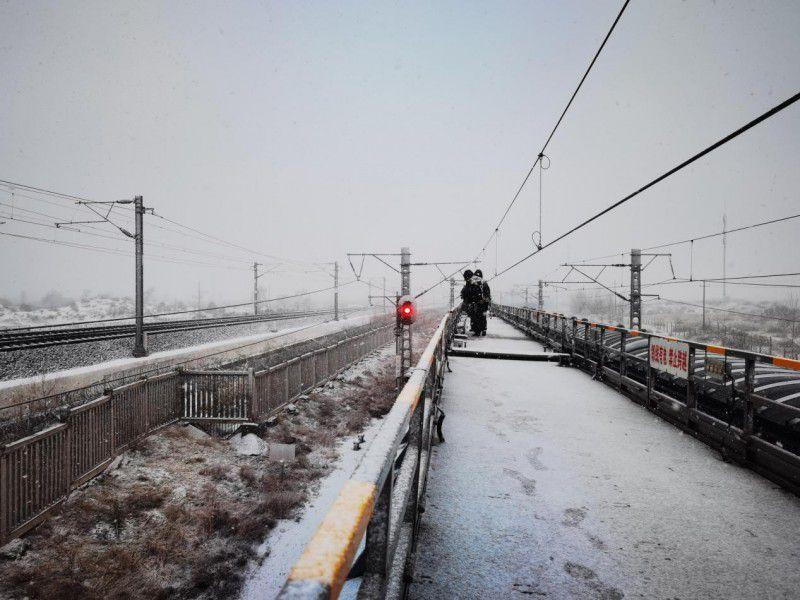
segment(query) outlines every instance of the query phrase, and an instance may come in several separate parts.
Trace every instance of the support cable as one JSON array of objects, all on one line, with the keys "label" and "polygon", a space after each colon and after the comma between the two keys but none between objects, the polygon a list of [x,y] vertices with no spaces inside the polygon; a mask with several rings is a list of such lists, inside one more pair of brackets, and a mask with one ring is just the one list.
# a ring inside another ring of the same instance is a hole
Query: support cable
[{"label": "support cable", "polygon": [[[666,248],[684,244],[693,244],[695,242],[733,233],[788,221],[800,218],[800,213],[790,215],[726,230],[677,241],[657,245],[641,249],[643,252],[658,249]],[[576,262],[580,263],[584,263],[596,260],[611,258],[618,256],[624,256],[628,254],[627,251],[615,254],[584,259]]]},{"label": "support cable", "polygon": [[[45,329],[88,324],[114,322],[128,320],[133,320],[135,316],[129,316],[85,321],[23,327],[0,329],[0,334],[23,330]],[[254,303],[250,300],[249,302],[205,308],[149,314],[145,314],[142,318],[152,318],[214,311],[231,308],[252,307]],[[271,298],[257,301],[257,304],[261,304],[297,298],[336,289],[336,285],[327,287],[280,297]],[[338,285],[339,288],[356,283],[358,280],[352,280]]]},{"label": "support cable", "polygon": [[[705,309],[744,316],[759,318],[769,320],[791,323],[800,323],[800,320],[797,320],[780,317],[776,317],[760,314],[738,311],[705,305]],[[658,297],[659,300],[671,303],[699,308],[703,308],[703,305],[670,299],[663,297]]]},{"label": "support cable", "polygon": [[635,197],[722,146],[736,138],[762,122],[779,113],[800,100],[800,92],[799,92],[719,140],[626,196],[585,220],[535,251],[528,254],[500,272],[495,277],[500,276],[531,258],[543,250],[553,245],[601,217],[629,201]]},{"label": "support cable", "polygon": [[628,5],[631,0],[626,0],[584,73],[557,121],[550,133],[536,158],[500,219],[478,255],[481,256],[485,251],[492,239],[497,233],[512,207],[518,198],[534,170],[544,156],[544,153],[573,102],[607,42],[621,18]]}]

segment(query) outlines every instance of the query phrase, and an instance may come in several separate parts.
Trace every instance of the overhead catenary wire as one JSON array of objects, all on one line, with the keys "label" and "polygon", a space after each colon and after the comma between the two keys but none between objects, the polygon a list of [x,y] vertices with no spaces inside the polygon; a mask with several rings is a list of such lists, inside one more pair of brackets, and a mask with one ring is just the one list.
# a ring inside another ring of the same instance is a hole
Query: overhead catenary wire
[{"label": "overhead catenary wire", "polygon": [[[547,138],[535,160],[526,174],[500,219],[482,248],[478,256],[482,255],[506,218],[514,204],[517,200],[538,164],[540,163],[548,146],[562,122],[602,51],[625,11],[630,1],[626,0],[624,3],[593,57],[553,128]],[[540,238],[540,243],[544,241]]]},{"label": "overhead catenary wire", "polygon": [[692,243],[703,240],[708,239],[746,230],[753,229],[763,226],[779,223],[795,219],[800,218],[800,213],[795,214],[760,222],[722,231],[673,242],[643,248],[642,251],[646,251],[665,248],[688,243]]},{"label": "overhead catenary wire", "polygon": [[541,247],[518,260],[498,273],[493,279],[515,268],[532,257],[629,201],[640,194],[729,142],[766,120],[784,110],[800,100],[800,92],[790,97],[704,149],[647,183],[631,193],[578,224]]},{"label": "overhead catenary wire", "polygon": [[[643,284],[641,288],[649,288],[670,285],[675,285],[701,283],[714,283],[718,284],[725,283],[732,285],[785,288],[800,288],[800,284],[776,283],[770,283],[743,281],[741,280],[750,279],[777,278],[785,277],[800,276],[800,273],[787,273],[761,274],[722,277],[700,278],[691,279],[673,277],[657,282]],[[580,291],[596,291],[600,289],[599,287],[591,287],[587,288],[572,288],[567,291],[573,292]],[[592,284],[588,281],[563,281],[559,283],[572,284]],[[619,285],[617,286],[610,286],[614,289],[628,289],[629,285]]]},{"label": "overhead catenary wire", "polygon": [[[594,65],[629,4],[630,0],[625,0],[620,10],[572,94],[569,100],[547,138],[535,160],[532,164],[495,227],[472,262],[474,262],[483,255],[494,237],[498,234],[500,228],[530,178],[536,167],[544,156],[546,150]],[[418,298],[434,289],[458,273],[470,263],[462,265],[450,275],[438,281],[414,297]],[[538,246],[542,247],[541,231]]]},{"label": "overhead catenary wire", "polygon": [[[154,216],[164,221],[193,233],[190,237],[212,243],[238,249],[252,255],[262,256],[283,262],[319,268],[317,263],[295,259],[285,258],[255,250],[202,231],[198,229],[184,224],[153,211]],[[32,185],[0,179],[0,184],[7,186],[13,194],[17,188],[77,202],[94,202],[93,200],[80,196],[60,192]],[[147,226],[153,226],[163,230],[186,235],[185,233],[162,227],[151,223]],[[112,205],[113,209],[122,208],[131,211],[131,207]],[[62,206],[63,210],[70,207]]]},{"label": "overhead catenary wire", "polygon": [[[127,238],[122,238],[92,231],[83,231],[84,225],[80,227],[70,226],[57,226],[52,223],[45,223],[27,220],[9,215],[0,215],[0,217],[21,223],[49,228],[51,229],[110,240],[127,242]],[[154,241],[145,241],[145,247],[159,247],[177,251],[187,254],[209,258],[215,258],[231,262],[249,265],[253,263],[247,259],[221,255],[211,252],[183,247],[177,245]],[[43,216],[49,218],[56,218],[56,217],[35,211],[26,210],[25,212]],[[151,258],[158,255],[145,254],[145,258]],[[0,206],[9,206],[0,201]],[[180,259],[176,257],[175,260],[188,260],[186,259]],[[18,207],[17,210],[25,210]],[[210,263],[198,263],[196,264],[208,264]]]},{"label": "overhead catenary wire", "polygon": [[[800,213],[794,214],[742,226],[712,233],[697,236],[677,241],[669,242],[640,249],[644,252],[652,250],[666,248],[684,244],[693,244],[695,242],[712,238],[761,227],[784,222],[800,218]],[[573,262],[584,263],[592,261],[629,255],[629,252],[620,252],[618,253],[579,260]]]},{"label": "overhead catenary wire", "polygon": [[[5,219],[34,226],[47,227],[61,231],[87,236],[100,238],[123,243],[127,241],[116,236],[109,235],[106,229],[88,224],[81,223],[80,227],[73,225],[64,225],[58,226],[57,223],[69,217],[61,215],[56,215],[6,203],[0,201],[0,206],[4,207],[10,211],[12,215],[1,215]],[[212,258],[248,266],[252,264],[252,260],[248,258],[230,256],[193,248],[152,240],[149,235],[144,243],[145,247],[160,247],[190,255],[206,258]],[[244,267],[236,268],[227,265],[220,265],[179,257],[171,257],[149,253],[145,253],[145,259],[176,264],[194,265],[231,270],[250,270]],[[13,216],[14,210],[52,220],[51,223],[36,222]],[[194,240],[207,241],[202,238],[177,230],[160,226],[151,222],[148,227],[155,227],[167,232],[186,236]],[[309,263],[313,270],[309,271],[307,266],[299,262],[294,271],[305,273],[325,272],[317,265]],[[74,208],[74,205],[66,206],[45,200],[37,199],[61,209]],[[25,196],[16,192],[13,195],[36,199],[32,196]],[[77,247],[88,249],[88,243]],[[128,253],[122,247],[113,249]],[[112,205],[114,207],[129,208],[123,205]],[[58,245],[59,241],[51,242]],[[111,251],[107,248],[101,251]],[[302,271],[296,269],[307,269]]]},{"label": "overhead catenary wire", "polygon": [[[125,251],[124,249],[112,248],[104,246],[95,246],[78,242],[52,239],[29,235],[0,231],[0,235],[55,245],[80,249],[125,257],[130,257],[130,253]],[[144,259],[168,263],[209,267],[230,270],[245,271],[249,269],[243,267],[235,267],[228,265],[221,265],[188,259],[158,255],[146,254]]]},{"label": "overhead catenary wire", "polygon": [[255,250],[246,247],[223,239],[190,226],[185,225],[169,218],[165,217],[159,213],[153,212],[154,216],[179,227],[183,228],[196,234],[223,244],[252,254],[266,257],[283,262],[292,263],[298,265],[318,267],[318,263],[285,258]]},{"label": "overhead catenary wire", "polygon": [[[13,328],[6,328],[0,329],[0,332],[5,333],[22,330],[45,329],[90,324],[115,322],[129,320],[133,320],[136,316],[128,316],[91,320],[31,326],[25,326]],[[232,308],[253,307],[253,300],[248,302],[203,308],[147,314],[143,315],[143,318],[153,318],[214,311]],[[336,285],[328,287],[277,297],[260,300],[255,304],[261,304],[299,298],[336,289]],[[352,280],[339,284],[339,288],[350,285],[357,282],[357,280]]]},{"label": "overhead catenary wire", "polygon": [[0,179],[0,184],[3,184],[13,189],[20,188],[30,191],[80,202],[92,202],[93,200],[83,197],[71,194],[64,193],[56,191],[34,186],[27,184]]},{"label": "overhead catenary wire", "polygon": [[658,300],[676,304],[688,306],[721,312],[763,319],[792,323],[800,323],[800,320],[791,319],[754,313],[750,313],[706,305],[698,304],[666,298],[661,295]]}]

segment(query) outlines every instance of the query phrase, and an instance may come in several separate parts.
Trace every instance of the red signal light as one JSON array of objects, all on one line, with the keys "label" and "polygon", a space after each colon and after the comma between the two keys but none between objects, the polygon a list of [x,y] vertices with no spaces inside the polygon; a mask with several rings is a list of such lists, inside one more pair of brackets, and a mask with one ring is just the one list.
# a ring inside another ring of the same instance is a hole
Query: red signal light
[{"label": "red signal light", "polygon": [[397,311],[400,322],[404,324],[412,324],[416,319],[416,305],[410,297],[405,297],[400,300]]}]

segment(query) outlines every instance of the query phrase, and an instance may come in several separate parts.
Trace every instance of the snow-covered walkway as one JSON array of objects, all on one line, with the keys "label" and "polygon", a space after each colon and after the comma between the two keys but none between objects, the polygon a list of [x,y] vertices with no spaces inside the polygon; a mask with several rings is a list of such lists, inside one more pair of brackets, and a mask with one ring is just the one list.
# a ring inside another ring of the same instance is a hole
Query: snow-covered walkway
[{"label": "snow-covered walkway", "polygon": [[[712,450],[582,372],[550,363],[453,357],[450,361],[453,371],[444,382],[445,443],[435,448],[429,482],[427,506],[422,521],[411,599],[544,597],[553,598],[797,598],[800,584],[800,501],[760,476],[724,461]],[[486,338],[469,339],[467,348],[521,352],[541,351],[541,347],[495,317]]]}]

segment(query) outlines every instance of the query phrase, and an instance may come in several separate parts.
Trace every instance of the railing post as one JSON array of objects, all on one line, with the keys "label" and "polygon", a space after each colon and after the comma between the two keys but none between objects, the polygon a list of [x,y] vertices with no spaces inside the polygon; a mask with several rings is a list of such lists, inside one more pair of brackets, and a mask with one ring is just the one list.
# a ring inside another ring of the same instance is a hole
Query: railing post
[{"label": "railing post", "polygon": [[6,454],[5,445],[0,444],[0,545],[6,545],[8,534],[8,528],[7,524],[9,520],[10,514],[8,498],[9,492],[9,485],[6,464]]},{"label": "railing post", "polygon": [[755,358],[749,355],[745,360],[744,394],[743,413],[743,435],[745,447],[744,454],[745,459],[749,459],[750,449],[750,439],[754,432],[754,416],[752,396],[754,390]]},{"label": "railing post", "polygon": [[596,371],[596,379],[600,381],[604,380],[605,352],[605,336],[606,330],[604,326],[600,326],[599,345],[599,352]]},{"label": "railing post", "polygon": [[367,528],[364,555],[364,574],[362,584],[359,590],[358,598],[366,600],[384,597],[389,564],[388,550],[392,487],[394,476],[394,460],[376,501],[372,517]]},{"label": "railing post", "polygon": [[687,425],[692,423],[694,419],[694,412],[697,406],[695,375],[695,369],[696,349],[692,346],[689,347],[688,360],[686,407],[686,415],[685,422]]},{"label": "railing post", "polygon": [[60,483],[63,484],[63,491],[62,495],[68,494],[72,488],[72,443],[73,434],[72,419],[67,419],[66,427],[64,430],[64,436],[63,453],[61,465],[62,473],[62,478]]},{"label": "railing post", "polygon": [[[418,498],[420,485],[423,431],[423,417],[426,405],[431,402],[436,393],[436,376],[437,362],[434,357],[430,378],[431,385],[429,389],[424,391],[409,424],[409,448],[416,453],[417,466],[410,493],[410,500],[405,515],[404,521],[408,523],[416,523]],[[407,452],[406,460],[410,459]]]},{"label": "railing post", "polygon": [[622,390],[624,380],[627,375],[627,358],[626,353],[627,331],[621,328],[620,333],[620,360],[619,371],[620,375],[618,385],[618,390]]},{"label": "railing post", "polygon": [[550,321],[550,317],[551,316],[547,315],[545,321],[544,332],[545,344],[544,344],[546,349],[549,345],[549,341]]},{"label": "railing post", "polygon": [[589,323],[584,320],[584,329],[583,346],[584,368],[588,367],[589,353]]},{"label": "railing post", "polygon": [[653,409],[652,392],[654,384],[653,370],[651,360],[651,337],[647,335],[647,372],[646,381],[647,387],[646,406]]},{"label": "railing post", "polygon": [[256,388],[255,369],[251,367],[248,370],[248,377],[247,381],[248,391],[246,395],[246,400],[248,403],[245,413],[250,421],[254,421],[259,417],[256,413],[257,392]]},{"label": "railing post", "polygon": [[577,326],[577,318],[572,316],[572,325],[571,354],[571,358],[574,362],[576,351]]},{"label": "railing post", "polygon": [[145,416],[145,426],[143,435],[147,434],[151,427],[151,412],[149,388],[149,381],[146,376],[144,380],[141,384],[139,391],[143,399]]}]

